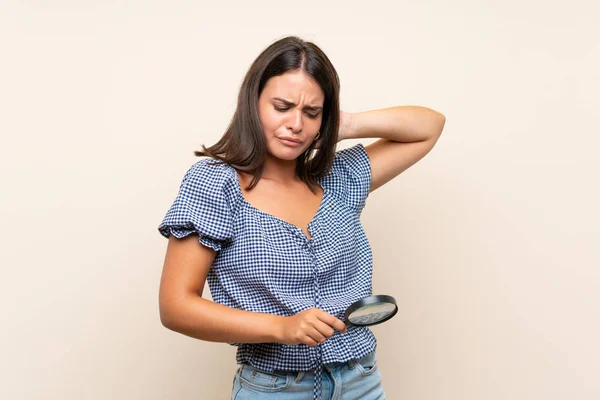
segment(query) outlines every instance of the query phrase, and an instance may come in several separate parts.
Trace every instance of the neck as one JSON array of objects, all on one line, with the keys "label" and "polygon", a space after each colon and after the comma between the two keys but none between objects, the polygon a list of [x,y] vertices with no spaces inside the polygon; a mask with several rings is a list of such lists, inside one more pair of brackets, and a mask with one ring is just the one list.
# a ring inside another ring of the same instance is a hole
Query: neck
[{"label": "neck", "polygon": [[272,180],[283,184],[290,183],[294,181],[298,181],[298,178],[296,174],[296,160],[283,160],[268,156],[264,163],[263,169],[262,178]]}]

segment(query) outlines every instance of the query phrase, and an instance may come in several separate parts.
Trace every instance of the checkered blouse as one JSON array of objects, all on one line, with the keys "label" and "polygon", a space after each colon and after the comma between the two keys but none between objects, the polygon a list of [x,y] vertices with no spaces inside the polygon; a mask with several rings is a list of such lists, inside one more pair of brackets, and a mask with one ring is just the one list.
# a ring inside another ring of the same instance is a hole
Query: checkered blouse
[{"label": "checkered blouse", "polygon": [[[166,237],[172,234],[179,238],[196,232],[202,244],[218,251],[207,278],[213,300],[218,303],[242,310],[290,316],[312,307],[318,307],[343,320],[345,310],[352,302],[372,294],[372,256],[371,249],[359,218],[369,192],[371,175],[369,158],[362,144],[357,145],[337,152],[330,172],[318,181],[324,191],[322,203],[308,227],[312,237],[310,241],[302,230],[296,226],[257,209],[245,200],[235,170],[227,164],[211,164],[211,159],[205,158],[194,164],[185,174],[177,196],[158,229]],[[250,364],[265,371],[284,370],[310,370],[324,363],[342,362],[363,357],[375,349],[376,339],[367,327],[350,327],[347,334],[337,333],[323,343],[315,347],[274,343],[249,344],[237,343],[237,362]]]}]

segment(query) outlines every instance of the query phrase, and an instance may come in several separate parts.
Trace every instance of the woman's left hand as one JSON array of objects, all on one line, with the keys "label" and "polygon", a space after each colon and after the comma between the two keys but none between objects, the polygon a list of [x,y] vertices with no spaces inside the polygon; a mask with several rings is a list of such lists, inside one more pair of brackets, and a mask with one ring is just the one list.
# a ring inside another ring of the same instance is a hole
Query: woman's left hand
[{"label": "woman's left hand", "polygon": [[350,131],[352,122],[352,113],[345,112],[340,110],[340,118],[338,134],[338,142],[340,141],[348,138],[348,132]]}]

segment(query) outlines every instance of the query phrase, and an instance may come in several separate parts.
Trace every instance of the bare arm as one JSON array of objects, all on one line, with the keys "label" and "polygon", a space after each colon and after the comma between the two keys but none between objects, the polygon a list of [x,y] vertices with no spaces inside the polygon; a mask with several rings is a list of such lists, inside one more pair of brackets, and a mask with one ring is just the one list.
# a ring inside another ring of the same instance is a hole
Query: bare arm
[{"label": "bare arm", "polygon": [[305,343],[313,346],[333,335],[333,329],[345,330],[344,322],[319,309],[310,309],[290,317],[244,311],[225,306],[202,298],[205,281],[216,254],[214,250],[199,244],[197,235],[190,235],[180,240],[170,235],[159,290],[159,305],[161,322],[169,329],[201,340],[230,343],[252,343],[275,342],[289,344]]},{"label": "bare arm", "polygon": [[445,122],[445,116],[429,108],[417,106],[400,106],[357,113],[341,113],[340,134],[340,139],[369,138],[382,138],[366,147],[371,165],[371,192],[389,181],[410,167],[426,155],[433,147],[441,135]]}]

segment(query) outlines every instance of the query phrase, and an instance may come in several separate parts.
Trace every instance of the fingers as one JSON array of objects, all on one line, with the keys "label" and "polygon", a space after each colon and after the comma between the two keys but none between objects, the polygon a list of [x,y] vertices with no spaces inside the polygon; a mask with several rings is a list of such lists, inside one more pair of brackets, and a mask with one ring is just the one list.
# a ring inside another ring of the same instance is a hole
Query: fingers
[{"label": "fingers", "polygon": [[[326,324],[330,327],[342,333],[346,333],[346,326],[344,322],[330,314],[324,311],[323,311],[317,315],[320,321],[321,321]],[[333,335],[333,330],[331,334],[330,336]]]},{"label": "fingers", "polygon": [[303,311],[293,316],[287,317],[283,321],[283,343],[288,344],[295,344],[302,343],[313,347],[320,343],[324,342],[335,334],[335,330],[346,334],[346,325],[342,321],[325,311],[316,308],[312,308]]},{"label": "fingers", "polygon": [[334,332],[333,328],[326,324],[321,321],[315,315],[313,318],[309,318],[302,324],[301,329],[303,334],[301,339],[303,343],[313,347],[320,343],[323,343],[329,337],[333,336]]},{"label": "fingers", "polygon": [[313,346],[313,347],[320,343],[322,343],[328,338],[321,334],[318,330],[315,329],[308,332],[306,337],[308,340],[304,343]]},{"label": "fingers", "polygon": [[314,323],[314,329],[309,336],[319,343],[323,343],[327,339],[334,335],[334,329],[319,320]]},{"label": "fingers", "polygon": [[323,343],[329,338],[333,336],[335,332],[334,329],[346,334],[346,325],[341,320],[326,312],[321,310],[315,309],[315,315],[317,319],[313,324],[313,329],[307,332],[306,333],[312,344],[306,343],[314,347],[319,343]]}]

